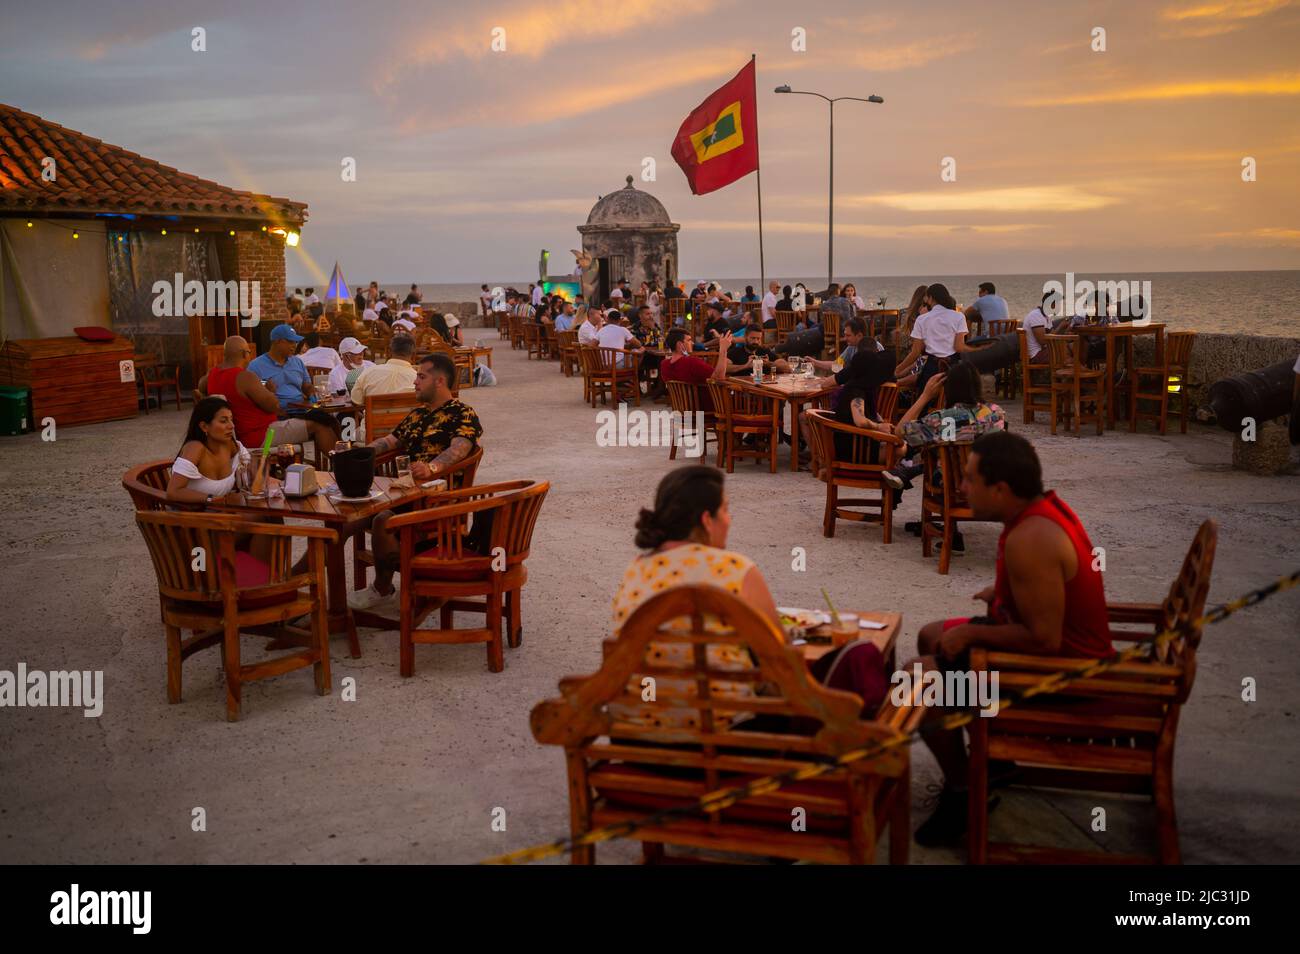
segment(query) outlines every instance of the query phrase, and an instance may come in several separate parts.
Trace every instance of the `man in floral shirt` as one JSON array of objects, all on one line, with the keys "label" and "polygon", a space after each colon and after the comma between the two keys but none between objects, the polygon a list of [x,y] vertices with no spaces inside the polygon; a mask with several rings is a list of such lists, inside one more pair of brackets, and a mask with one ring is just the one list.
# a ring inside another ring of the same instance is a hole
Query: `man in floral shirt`
[{"label": "man in floral shirt", "polygon": [[[422,358],[417,368],[415,391],[422,404],[410,412],[391,433],[369,444],[380,455],[396,450],[412,457],[411,474],[418,483],[435,479],[473,452],[483,431],[476,412],[452,396],[451,386],[458,372],[452,357],[448,353],[436,352]],[[370,586],[349,596],[349,605],[355,609],[374,609],[381,604],[396,604],[397,591],[393,579],[399,564],[397,535],[386,529],[387,521],[394,516],[394,511],[384,511],[376,516],[371,525],[375,563],[375,580]]]}]

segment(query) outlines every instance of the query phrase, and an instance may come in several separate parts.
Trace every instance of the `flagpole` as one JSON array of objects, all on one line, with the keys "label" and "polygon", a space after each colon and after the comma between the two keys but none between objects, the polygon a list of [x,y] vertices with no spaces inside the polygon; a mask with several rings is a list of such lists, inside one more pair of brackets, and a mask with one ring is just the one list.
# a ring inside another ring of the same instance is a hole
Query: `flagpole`
[{"label": "flagpole", "polygon": [[[761,199],[761,159],[760,150],[756,141],[755,151],[756,159],[755,163],[756,179],[758,223],[760,254],[760,294],[766,295],[766,286]],[[754,121],[755,135],[757,140],[757,103],[756,80],[756,54],[751,53],[751,61],[755,66],[755,114]]]}]

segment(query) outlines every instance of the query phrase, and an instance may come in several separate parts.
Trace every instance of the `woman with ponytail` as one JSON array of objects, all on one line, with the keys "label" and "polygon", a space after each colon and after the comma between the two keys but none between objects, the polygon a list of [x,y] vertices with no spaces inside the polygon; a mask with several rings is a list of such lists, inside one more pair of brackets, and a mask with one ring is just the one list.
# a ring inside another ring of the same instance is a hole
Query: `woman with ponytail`
[{"label": "woman with ponytail", "polygon": [[[613,624],[616,637],[627,618],[644,603],[671,587],[703,584],[719,587],[737,597],[781,629],[779,614],[763,575],[748,557],[725,548],[731,524],[722,470],[706,465],[692,465],[673,470],[660,481],[653,508],[641,509],[636,526],[635,546],[647,552],[635,558],[623,577],[613,601]],[[875,713],[889,686],[880,652],[868,642],[856,642],[822,656],[809,668],[813,675],[829,687],[856,692],[864,699],[864,712]],[[711,668],[734,671],[751,669],[754,662],[745,648],[732,644],[710,644],[708,650]],[[739,681],[715,686],[715,690],[738,696],[752,695],[753,683]],[[660,644],[665,648],[684,649],[684,644]],[[688,667],[690,659],[677,660]],[[656,717],[665,718],[661,709]]]}]

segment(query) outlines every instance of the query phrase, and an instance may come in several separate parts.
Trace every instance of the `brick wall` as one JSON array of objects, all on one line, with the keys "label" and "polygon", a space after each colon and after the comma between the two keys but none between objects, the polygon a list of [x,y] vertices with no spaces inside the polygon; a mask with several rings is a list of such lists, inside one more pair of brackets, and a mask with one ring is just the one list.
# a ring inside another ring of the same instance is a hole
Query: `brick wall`
[{"label": "brick wall", "polygon": [[260,231],[238,231],[233,239],[235,264],[234,279],[241,281],[260,281],[260,297],[261,317],[264,322],[276,322],[287,317],[285,281],[285,247],[283,239]]}]

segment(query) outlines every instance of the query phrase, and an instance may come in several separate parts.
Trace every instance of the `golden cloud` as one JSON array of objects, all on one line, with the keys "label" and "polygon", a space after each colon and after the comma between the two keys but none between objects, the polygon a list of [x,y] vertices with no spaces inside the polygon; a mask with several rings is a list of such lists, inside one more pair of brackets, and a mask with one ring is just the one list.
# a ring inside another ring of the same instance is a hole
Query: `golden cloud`
[{"label": "golden cloud", "polygon": [[[1031,223],[987,225],[949,224],[882,225],[881,224],[835,223],[835,234],[877,238],[899,238],[947,235],[960,232],[992,234],[1016,233],[1045,227]],[[683,230],[698,231],[753,231],[756,227],[754,220],[730,221],[709,219],[683,222]],[[818,222],[770,220],[764,219],[764,231],[798,234],[826,234],[826,224]]]},{"label": "golden cloud", "polygon": [[[386,67],[376,84],[380,90],[392,84],[415,63],[436,64],[455,59],[481,59],[488,56],[522,56],[535,61],[557,45],[607,40],[644,27],[663,27],[686,11],[691,15],[706,14],[719,5],[720,0],[696,0],[687,8],[668,8],[654,0],[557,0],[523,5],[459,25],[443,22],[412,37],[413,50]],[[499,52],[493,50],[494,32],[502,29],[505,49]],[[617,57],[619,51],[611,49],[609,55]]]},{"label": "golden cloud", "polygon": [[977,45],[974,37],[955,37],[933,38],[906,44],[892,45],[888,48],[874,48],[868,51],[859,51],[854,59],[857,64],[867,70],[886,72],[895,71],[918,67],[930,62],[959,54],[973,49]]},{"label": "golden cloud", "polygon": [[943,186],[930,191],[846,197],[843,201],[848,206],[878,205],[909,212],[1073,212],[1100,208],[1116,203],[1114,198],[1089,192],[1076,186],[1034,186],[963,190]]},{"label": "golden cloud", "polygon": [[1191,6],[1186,5],[1167,8],[1161,12],[1161,17],[1166,20],[1178,22],[1215,20],[1224,21],[1236,21],[1256,18],[1290,6],[1293,0],[1224,0],[1224,2],[1199,3]]},{"label": "golden cloud", "polygon": [[1281,73],[1268,76],[1248,78],[1229,78],[1161,83],[1031,100],[1023,104],[1031,106],[1051,106],[1229,97],[1295,95],[1300,94],[1300,73]]}]

